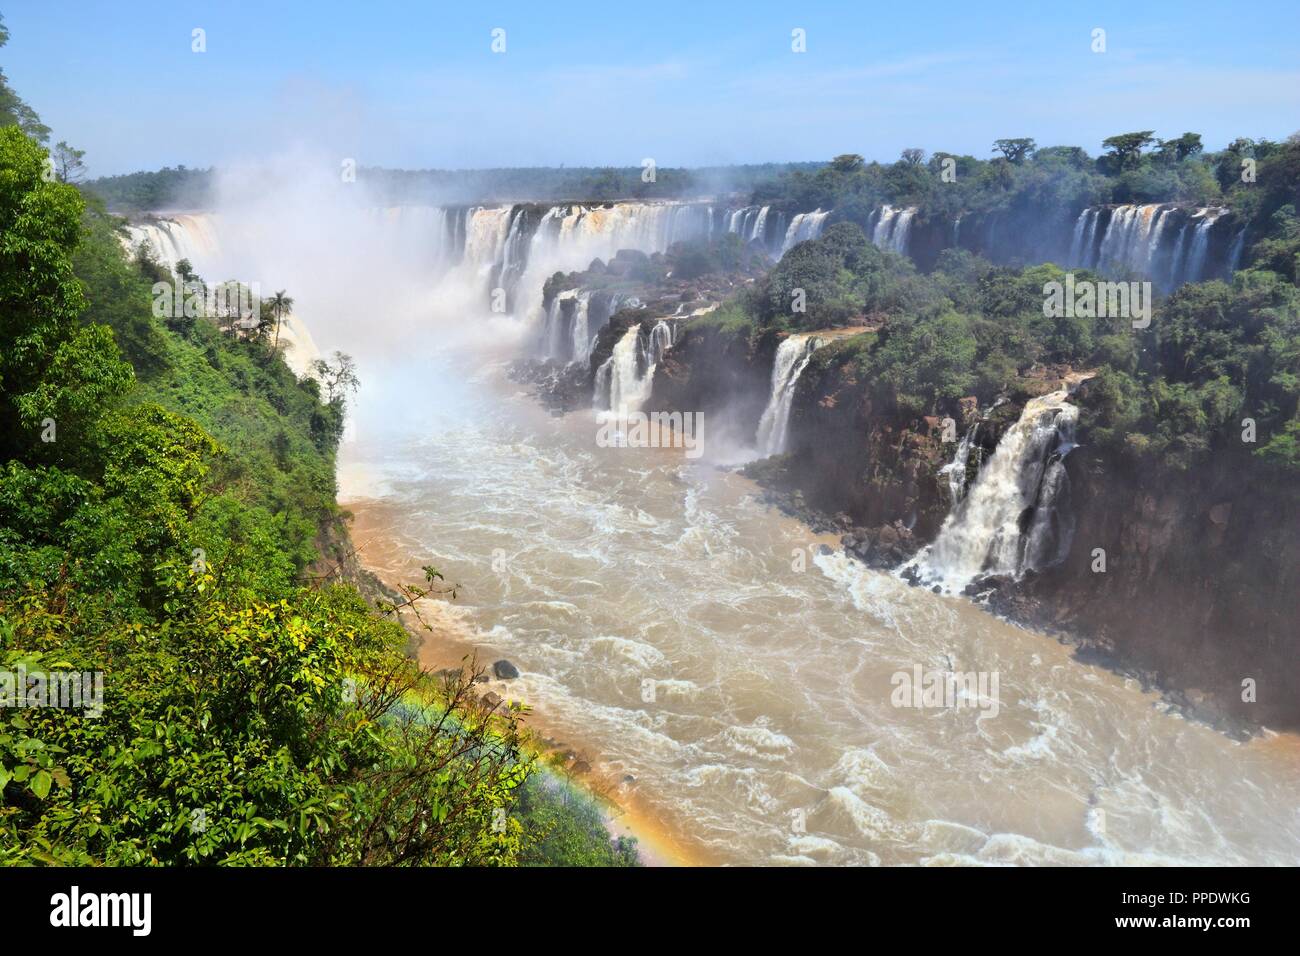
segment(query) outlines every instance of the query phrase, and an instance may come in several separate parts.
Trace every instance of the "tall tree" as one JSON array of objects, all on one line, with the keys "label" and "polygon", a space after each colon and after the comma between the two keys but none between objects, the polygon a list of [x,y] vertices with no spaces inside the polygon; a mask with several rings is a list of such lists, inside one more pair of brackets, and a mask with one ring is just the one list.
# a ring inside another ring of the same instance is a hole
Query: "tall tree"
[{"label": "tall tree", "polygon": [[332,404],[337,400],[343,402],[348,392],[355,392],[359,387],[360,383],[356,373],[356,365],[352,357],[340,351],[335,351],[334,356],[335,361],[332,365],[321,358],[312,363],[311,369],[318,381],[326,387],[326,402]]},{"label": "tall tree", "polygon": [[844,173],[851,173],[861,168],[864,164],[864,159],[861,155],[855,154],[842,154],[833,158],[830,163],[831,168],[837,172]]},{"label": "tall tree", "polygon": [[1154,131],[1149,130],[1121,134],[1107,138],[1102,143],[1103,147],[1109,150],[1118,167],[1122,169],[1136,164],[1141,155],[1141,151],[1155,141]]},{"label": "tall tree", "polygon": [[1036,146],[1035,139],[1025,137],[1023,138],[1008,138],[995,140],[992,149],[1002,153],[1006,160],[1016,164],[1021,164],[1027,156],[1035,150]]},{"label": "tall tree", "polygon": [[273,349],[278,350],[281,325],[284,316],[292,313],[294,305],[294,300],[286,295],[286,290],[278,290],[269,301],[275,320],[275,332]]},{"label": "tall tree", "polygon": [[1188,132],[1174,139],[1160,141],[1158,150],[1162,157],[1178,162],[1188,157],[1202,152],[1203,148],[1201,134]]},{"label": "tall tree", "polygon": [[85,166],[83,160],[86,151],[72,148],[66,141],[60,141],[51,151],[51,158],[53,162],[57,179],[62,183],[73,184],[79,183],[84,177]]}]

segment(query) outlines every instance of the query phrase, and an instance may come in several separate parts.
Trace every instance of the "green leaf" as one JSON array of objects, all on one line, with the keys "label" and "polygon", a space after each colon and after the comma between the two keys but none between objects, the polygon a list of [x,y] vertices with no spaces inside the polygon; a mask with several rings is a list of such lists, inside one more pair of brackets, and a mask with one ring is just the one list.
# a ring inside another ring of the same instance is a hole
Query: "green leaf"
[{"label": "green leaf", "polygon": [[35,775],[30,784],[30,788],[39,798],[44,799],[48,794],[53,781],[51,775],[46,770],[41,770]]}]

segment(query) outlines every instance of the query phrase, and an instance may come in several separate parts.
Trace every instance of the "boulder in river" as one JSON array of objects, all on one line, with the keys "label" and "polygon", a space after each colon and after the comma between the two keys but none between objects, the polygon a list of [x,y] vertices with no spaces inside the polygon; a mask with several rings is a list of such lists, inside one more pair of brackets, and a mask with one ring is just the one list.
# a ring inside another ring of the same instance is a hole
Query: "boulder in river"
[{"label": "boulder in river", "polygon": [[492,665],[494,674],[498,679],[507,680],[520,677],[520,673],[515,665],[507,660],[503,659],[497,661]]}]

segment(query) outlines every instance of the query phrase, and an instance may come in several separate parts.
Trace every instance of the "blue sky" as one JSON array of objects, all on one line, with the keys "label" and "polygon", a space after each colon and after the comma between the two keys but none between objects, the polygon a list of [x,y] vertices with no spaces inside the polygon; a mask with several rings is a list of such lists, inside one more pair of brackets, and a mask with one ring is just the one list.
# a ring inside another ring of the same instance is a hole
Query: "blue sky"
[{"label": "blue sky", "polygon": [[[61,138],[85,149],[92,175],[179,164],[201,166],[247,159],[275,142],[324,148],[368,165],[452,168],[537,165],[637,165],[647,156],[664,166],[821,159],[846,151],[888,161],[908,146],[988,155],[993,138],[1022,135],[1096,151],[1105,135],[1151,127],[1164,137],[1197,130],[1213,149],[1238,136],[1281,138],[1300,128],[1300,2],[1264,0],[1238,5],[1185,2],[1000,3],[880,2],[828,3],[586,2],[554,3],[245,2],[0,0],[11,38],[0,59],[11,83]],[[491,29],[506,29],[506,53],[491,53]],[[191,30],[206,30],[207,53],[191,53]],[[793,28],[806,30],[807,53],[791,52]],[[1091,32],[1106,29],[1107,51],[1093,54]]]}]

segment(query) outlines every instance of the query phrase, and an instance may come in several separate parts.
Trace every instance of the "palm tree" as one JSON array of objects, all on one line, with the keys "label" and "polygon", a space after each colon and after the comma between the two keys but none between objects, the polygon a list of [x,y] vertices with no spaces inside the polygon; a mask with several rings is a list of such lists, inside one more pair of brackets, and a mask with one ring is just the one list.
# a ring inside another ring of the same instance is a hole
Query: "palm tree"
[{"label": "palm tree", "polygon": [[271,308],[275,316],[275,334],[273,350],[278,350],[278,344],[280,333],[280,327],[283,316],[293,312],[294,300],[286,295],[285,290],[278,290],[269,300]]}]

